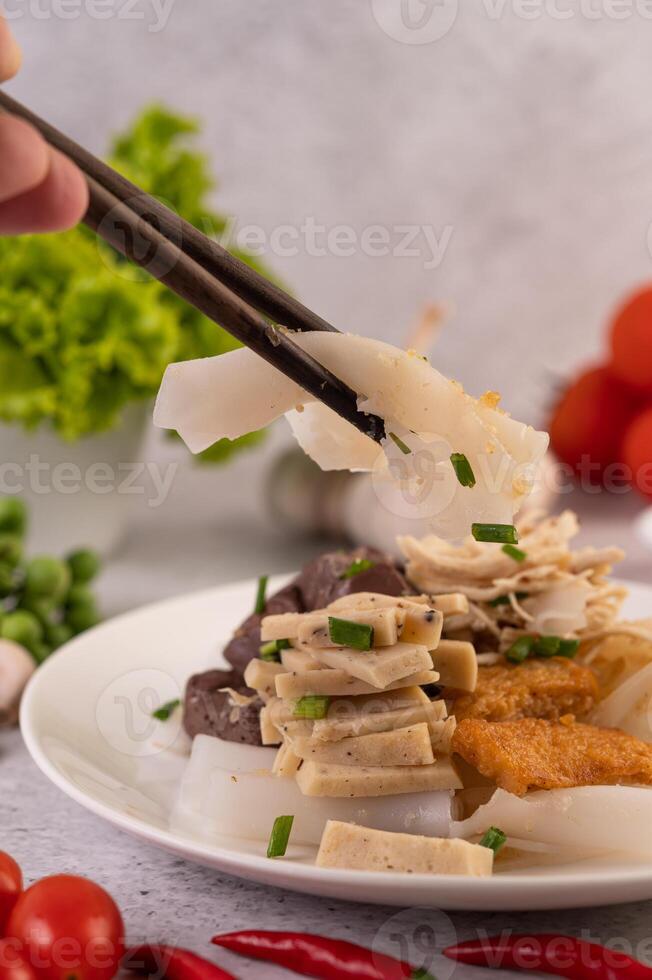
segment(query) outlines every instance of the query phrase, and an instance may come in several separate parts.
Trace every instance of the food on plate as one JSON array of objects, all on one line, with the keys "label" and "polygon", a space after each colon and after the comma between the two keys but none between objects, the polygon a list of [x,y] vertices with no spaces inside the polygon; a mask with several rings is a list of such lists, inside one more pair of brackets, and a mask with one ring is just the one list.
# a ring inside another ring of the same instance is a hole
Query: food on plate
[{"label": "food on plate", "polygon": [[[448,755],[441,752],[446,745],[438,735],[433,742],[427,722],[343,738],[324,749],[323,737],[313,737],[312,724],[329,719],[329,711],[366,714],[369,703],[359,704],[358,697],[400,696],[401,691],[439,682],[440,676],[433,668],[444,616],[421,595],[411,602],[404,598],[388,599],[379,594],[362,593],[313,612],[280,614],[262,618],[261,640],[283,645],[274,662],[252,659],[245,671],[245,681],[265,703],[274,700],[263,721],[276,727],[281,744],[277,770],[294,777],[303,795],[334,798],[370,797],[461,788],[461,782]],[[290,651],[304,655],[310,662],[295,662],[291,670],[283,661]],[[300,739],[287,726],[296,720],[305,722]],[[403,642],[403,635],[416,636],[420,642]]]},{"label": "food on plate", "polygon": [[398,539],[406,561],[406,575],[418,590],[428,593],[457,592],[464,594],[469,602],[469,612],[445,624],[444,634],[471,629],[478,650],[497,650],[503,653],[522,635],[536,635],[572,637],[585,641],[625,631],[617,622],[618,612],[626,593],[626,588],[610,581],[608,576],[612,566],[623,558],[623,552],[617,548],[571,550],[570,543],[579,530],[578,520],[572,512],[566,511],[560,515],[541,519],[540,515],[526,515],[520,524],[518,549],[482,545],[470,537],[459,547],[431,535],[420,540],[407,536]]},{"label": "food on plate", "polygon": [[494,853],[491,848],[459,839],[447,839],[381,831],[329,819],[323,834],[316,860],[317,866],[351,869],[421,873],[460,874],[481,877],[491,875]]},{"label": "food on plate", "polygon": [[584,644],[579,655],[583,664],[588,665],[598,680],[601,696],[606,697],[613,692],[629,678],[638,673],[645,667],[652,663],[652,620],[620,624],[621,632],[598,639],[597,642]]},{"label": "food on plate", "polygon": [[519,664],[502,661],[495,664],[479,667],[477,684],[473,693],[459,697],[455,703],[455,717],[459,722],[467,718],[476,718],[491,721],[513,721],[523,718],[542,718],[557,722],[562,716],[571,714],[580,717],[587,715],[598,698],[598,684],[591,670],[567,658],[555,657],[547,659],[529,659]]},{"label": "food on plate", "polygon": [[211,841],[226,835],[267,843],[274,818],[282,814],[294,815],[291,840],[293,844],[318,845],[328,818],[399,832],[410,832],[431,836],[447,836],[452,814],[453,791],[417,792],[386,796],[329,798],[304,795],[294,779],[272,773],[275,750],[230,742],[200,734],[194,739],[190,758],[184,773],[171,819],[173,829]]},{"label": "food on plate", "polygon": [[[367,590],[384,594],[399,596],[410,590],[407,582],[391,558],[374,549],[357,548],[347,552],[341,551],[324,554],[307,565],[291,583],[266,600],[264,608],[265,615],[281,614],[287,612],[302,612],[322,608],[342,596]],[[263,613],[254,611],[237,630],[224,652],[224,657],[234,668],[242,673],[248,662],[259,655],[261,640],[260,625]]]},{"label": "food on plate", "polygon": [[193,452],[201,452],[222,437],[237,438],[285,415],[301,447],[324,469],[373,470],[381,494],[397,495],[415,519],[422,519],[428,527],[454,540],[469,532],[473,522],[509,526],[534,485],[537,469],[548,446],[548,436],[512,419],[498,407],[499,396],[491,391],[475,400],[457,383],[446,379],[421,356],[372,339],[332,332],[293,333],[293,341],[358,393],[358,408],[384,418],[387,435],[380,446],[249,350],[238,350],[217,357],[172,364],[166,369],[157,400],[154,418],[159,427],[176,429]]},{"label": "food on plate", "polygon": [[523,718],[516,721],[490,722],[480,719],[467,719],[459,723],[453,736],[452,749],[483,775],[495,781],[496,785],[521,797],[530,789],[551,789],[576,786],[621,784],[652,785],[652,747],[619,730],[601,728],[564,719],[560,723],[537,718]]},{"label": "food on plate", "polygon": [[[401,538],[405,566],[372,549],[333,552],[316,559],[278,592],[268,595],[264,576],[252,601],[253,611],[224,650],[231,669],[214,669],[192,677],[187,686],[183,722],[194,743],[172,817],[172,827],[214,841],[227,834],[267,844],[276,817],[286,830],[282,848],[319,847],[319,865],[423,873],[493,874],[516,852],[559,860],[560,855],[623,850],[648,854],[652,799],[652,631],[649,623],[622,623],[618,614],[627,590],[610,579],[611,566],[623,555],[618,548],[571,548],[579,523],[569,511],[551,517],[527,514],[517,527],[517,544],[509,533],[486,543],[483,530],[456,546],[434,536]],[[628,824],[627,845],[612,833],[615,823]],[[484,838],[509,845],[500,853]]]},{"label": "food on plate", "polygon": [[602,728],[616,727],[644,742],[652,743],[652,661],[619,685],[597,705],[590,715],[590,722]]},{"label": "food on plate", "polygon": [[567,789],[538,790],[521,797],[499,788],[466,819],[451,822],[450,835],[466,838],[480,837],[491,825],[499,825],[506,834],[511,846],[543,847],[556,856],[567,851],[574,858],[590,852],[612,853],[621,852],[646,857],[652,856],[652,835],[650,831],[652,816],[652,794],[649,788],[615,785],[611,786],[584,786]]}]

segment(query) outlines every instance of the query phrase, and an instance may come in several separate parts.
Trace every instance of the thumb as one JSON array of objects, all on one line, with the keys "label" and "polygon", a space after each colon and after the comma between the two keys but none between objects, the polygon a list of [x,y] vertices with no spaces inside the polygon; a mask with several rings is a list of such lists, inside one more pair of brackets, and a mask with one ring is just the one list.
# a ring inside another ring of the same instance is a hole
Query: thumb
[{"label": "thumb", "polygon": [[0,82],[7,80],[15,75],[20,67],[22,56],[21,51],[9,28],[5,19],[0,14]]}]

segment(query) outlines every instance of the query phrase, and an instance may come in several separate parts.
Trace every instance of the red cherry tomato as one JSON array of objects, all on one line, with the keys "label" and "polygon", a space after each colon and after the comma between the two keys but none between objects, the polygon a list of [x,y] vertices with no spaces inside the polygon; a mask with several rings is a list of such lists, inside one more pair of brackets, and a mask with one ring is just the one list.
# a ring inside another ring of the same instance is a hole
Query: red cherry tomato
[{"label": "red cherry tomato", "polygon": [[36,974],[23,954],[22,945],[19,941],[11,938],[0,939],[0,980],[36,980]]},{"label": "red cherry tomato", "polygon": [[644,496],[652,498],[652,408],[647,408],[634,419],[626,431],[623,441],[622,451],[623,461],[632,470],[632,483]]},{"label": "red cherry tomato", "polygon": [[20,868],[13,858],[7,853],[0,851],[0,936],[4,936],[6,923],[23,886],[22,876]]},{"label": "red cherry tomato", "polygon": [[648,287],[630,297],[616,314],[611,329],[612,370],[620,380],[637,391],[646,394],[652,394],[652,288]]},{"label": "red cherry tomato", "polygon": [[124,928],[119,909],[109,894],[98,885],[86,879],[70,875],[57,875],[42,879],[26,890],[17,901],[7,924],[7,934],[24,943],[26,957],[43,980],[110,980],[115,975],[124,952]]},{"label": "red cherry tomato", "polygon": [[585,372],[566,390],[556,407],[549,425],[552,447],[559,459],[571,467],[576,475],[580,474],[591,483],[599,483],[605,467],[612,463],[620,462],[620,450],[623,433],[636,412],[638,403],[625,386],[612,375],[607,367],[598,367]]}]

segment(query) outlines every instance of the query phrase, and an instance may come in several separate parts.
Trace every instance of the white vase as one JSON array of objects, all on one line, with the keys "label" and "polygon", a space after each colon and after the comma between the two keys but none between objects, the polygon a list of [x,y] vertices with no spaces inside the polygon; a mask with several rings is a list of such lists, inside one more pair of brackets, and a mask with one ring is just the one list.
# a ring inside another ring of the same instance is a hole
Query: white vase
[{"label": "white vase", "polygon": [[29,507],[28,551],[32,554],[46,553],[61,554],[79,546],[89,546],[106,555],[119,541],[125,530],[137,498],[125,484],[138,465],[151,410],[148,403],[128,407],[119,426],[109,432],[70,443],[65,442],[47,429],[27,432],[18,426],[0,425],[0,495],[18,495]]}]

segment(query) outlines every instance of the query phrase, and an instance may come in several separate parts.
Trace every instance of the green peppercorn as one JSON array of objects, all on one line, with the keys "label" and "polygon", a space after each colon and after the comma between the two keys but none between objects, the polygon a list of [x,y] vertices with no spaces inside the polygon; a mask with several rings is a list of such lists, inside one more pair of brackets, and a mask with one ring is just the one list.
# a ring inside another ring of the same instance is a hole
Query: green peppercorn
[{"label": "green peppercorn", "polygon": [[0,533],[0,562],[7,564],[14,567],[20,562],[22,555],[22,543],[20,538],[14,533]]},{"label": "green peppercorn", "polygon": [[3,599],[11,595],[15,587],[16,578],[14,570],[9,564],[2,563],[0,566],[0,599]]},{"label": "green peppercorn", "polygon": [[100,622],[100,616],[94,602],[91,604],[81,604],[70,607],[66,610],[65,622],[72,630],[76,634],[80,633],[96,625]]},{"label": "green peppercorn", "polygon": [[38,665],[42,664],[53,651],[53,647],[46,642],[42,641],[36,643],[30,651]]},{"label": "green peppercorn", "polygon": [[27,521],[27,514],[25,505],[22,500],[17,497],[7,497],[0,498],[0,532],[5,533],[10,533],[22,536],[25,532]]},{"label": "green peppercorn", "polygon": [[56,599],[25,594],[21,596],[20,600],[18,604],[18,609],[26,610],[34,615],[44,625],[50,621],[57,607],[57,603]]},{"label": "green peppercorn", "polygon": [[55,650],[72,638],[73,634],[72,628],[64,622],[60,623],[50,623],[45,624],[45,637],[48,644]]},{"label": "green peppercorn", "polygon": [[88,549],[80,549],[73,552],[68,556],[67,561],[71,571],[73,582],[78,583],[86,583],[91,581],[98,574],[101,564],[99,556],[95,551]]},{"label": "green peppercorn", "polygon": [[69,588],[71,579],[70,569],[66,563],[56,558],[44,556],[34,558],[27,562],[25,570],[25,592],[29,596],[58,599],[62,598]]},{"label": "green peppercorn", "polygon": [[43,639],[43,627],[37,618],[30,612],[26,610],[15,610],[5,615],[0,624],[0,633],[3,638],[11,640],[26,647],[33,654]]},{"label": "green peppercorn", "polygon": [[66,606],[71,607],[86,607],[95,605],[95,598],[93,593],[88,585],[79,583],[74,583],[70,588],[66,597]]}]

